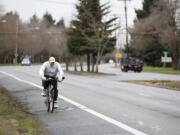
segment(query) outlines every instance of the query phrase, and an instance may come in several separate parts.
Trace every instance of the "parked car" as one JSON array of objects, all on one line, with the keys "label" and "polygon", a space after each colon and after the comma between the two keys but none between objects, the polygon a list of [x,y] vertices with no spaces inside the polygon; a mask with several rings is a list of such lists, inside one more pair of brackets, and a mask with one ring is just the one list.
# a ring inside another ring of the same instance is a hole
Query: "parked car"
[{"label": "parked car", "polygon": [[115,62],[111,59],[107,62],[111,64]]},{"label": "parked car", "polygon": [[26,57],[22,59],[21,64],[23,66],[30,66],[32,64],[30,58]]},{"label": "parked car", "polygon": [[122,72],[128,72],[129,70],[132,71],[137,72],[141,72],[143,69],[143,65],[144,65],[142,60],[137,59],[133,58],[129,58],[131,59],[126,59],[122,60],[122,64],[121,68]]}]

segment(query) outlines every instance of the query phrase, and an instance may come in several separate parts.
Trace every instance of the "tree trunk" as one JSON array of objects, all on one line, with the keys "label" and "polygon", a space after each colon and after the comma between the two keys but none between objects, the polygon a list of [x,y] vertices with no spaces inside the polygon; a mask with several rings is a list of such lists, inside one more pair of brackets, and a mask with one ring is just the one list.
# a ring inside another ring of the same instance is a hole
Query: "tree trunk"
[{"label": "tree trunk", "polygon": [[96,71],[95,70],[94,67],[95,69],[96,58],[94,53],[92,56],[92,72]]},{"label": "tree trunk", "polygon": [[36,62],[34,56],[32,56],[31,59],[32,63],[35,63]]},{"label": "tree trunk", "polygon": [[75,58],[74,69],[74,71],[77,71],[77,62]]},{"label": "tree trunk", "polygon": [[100,72],[98,70],[98,64],[96,64],[96,73]]},{"label": "tree trunk", "polygon": [[180,68],[180,64],[179,63],[180,59],[180,55],[179,52],[180,54],[179,49],[177,42],[176,40],[175,42],[175,51],[173,51],[173,55],[174,53],[173,58],[174,58],[173,62],[173,66],[175,70],[179,70]]},{"label": "tree trunk", "polygon": [[180,58],[178,58],[178,60],[176,68],[178,70],[180,70]]},{"label": "tree trunk", "polygon": [[67,57],[66,60],[66,71],[69,71],[69,62]]},{"label": "tree trunk", "polygon": [[79,58],[80,64],[80,68],[81,72],[85,71],[83,69],[83,62],[81,57],[83,56],[81,56]]},{"label": "tree trunk", "polygon": [[96,73],[100,72],[98,70],[98,69],[100,58],[100,54],[99,51],[96,59]]},{"label": "tree trunk", "polygon": [[90,54],[88,52],[87,57],[87,72],[90,72]]}]

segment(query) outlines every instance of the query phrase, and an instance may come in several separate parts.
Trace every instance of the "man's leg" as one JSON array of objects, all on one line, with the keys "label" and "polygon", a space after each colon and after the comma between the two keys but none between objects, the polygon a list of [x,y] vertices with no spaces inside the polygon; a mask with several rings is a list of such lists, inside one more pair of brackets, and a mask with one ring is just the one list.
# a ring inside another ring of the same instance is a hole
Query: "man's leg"
[{"label": "man's leg", "polygon": [[43,89],[41,95],[42,96],[44,96],[45,98],[46,94],[46,90],[48,87],[48,82],[43,80],[42,79],[42,83]]},{"label": "man's leg", "polygon": [[53,83],[54,92],[55,96],[54,94],[55,98],[54,96],[56,102],[58,95],[57,82],[57,81],[56,79]]}]

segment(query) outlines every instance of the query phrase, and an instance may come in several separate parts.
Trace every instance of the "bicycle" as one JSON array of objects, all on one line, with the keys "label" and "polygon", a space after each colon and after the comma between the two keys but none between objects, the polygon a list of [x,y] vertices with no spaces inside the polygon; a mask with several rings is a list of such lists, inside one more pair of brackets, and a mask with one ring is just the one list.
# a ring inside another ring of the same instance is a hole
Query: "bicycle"
[{"label": "bicycle", "polygon": [[[53,82],[57,80],[57,79],[52,78],[48,78],[46,81],[50,82],[49,83],[48,87],[46,91],[46,96],[45,103],[47,108],[47,112],[49,112],[53,113],[55,108],[54,107],[55,99],[54,95],[55,97],[54,91]],[[58,82],[62,82],[65,78],[63,76],[62,81],[58,81]]]}]

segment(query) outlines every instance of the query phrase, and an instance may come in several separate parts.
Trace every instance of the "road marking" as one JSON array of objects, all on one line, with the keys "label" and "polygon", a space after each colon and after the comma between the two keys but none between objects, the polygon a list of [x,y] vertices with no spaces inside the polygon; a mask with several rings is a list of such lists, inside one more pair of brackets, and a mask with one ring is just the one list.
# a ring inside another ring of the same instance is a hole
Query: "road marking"
[{"label": "road marking", "polygon": [[140,121],[136,122],[139,124],[137,125],[144,126],[145,125],[144,122]]},{"label": "road marking", "polygon": [[124,124],[120,122],[109,117],[95,111],[85,106],[78,103],[63,96],[60,96],[59,94],[59,98],[61,98],[66,101],[76,106],[82,110],[83,110],[89,113],[94,115],[95,116],[100,118],[108,122],[121,128],[135,135],[148,135],[144,133],[135,129],[131,128],[131,127]]},{"label": "road marking", "polygon": [[[147,134],[133,128],[129,126],[114,119],[104,115],[93,110],[70,99],[61,95],[57,95],[60,97],[58,98],[62,98],[65,101],[70,103],[76,106],[82,110],[83,110],[93,115],[106,121],[121,128],[122,129],[123,129],[135,135],[147,135]],[[42,89],[42,86],[40,86],[34,83],[27,81],[21,79],[13,75],[6,72],[0,71],[0,73],[4,74],[13,78],[21,82],[34,86],[38,88]]]},{"label": "road marking", "polygon": [[144,93],[140,93],[138,94],[145,97],[149,97],[152,98],[152,96]]},{"label": "road marking", "polygon": [[158,125],[154,125],[156,126],[151,127],[157,131],[161,131],[161,127]]}]

